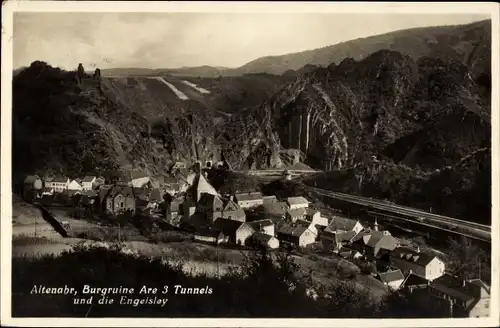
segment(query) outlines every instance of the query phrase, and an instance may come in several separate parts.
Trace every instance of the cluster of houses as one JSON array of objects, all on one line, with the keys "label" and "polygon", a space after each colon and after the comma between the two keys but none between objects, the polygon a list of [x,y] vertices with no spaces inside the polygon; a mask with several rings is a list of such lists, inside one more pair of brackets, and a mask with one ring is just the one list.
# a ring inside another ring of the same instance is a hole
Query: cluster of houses
[{"label": "cluster of houses", "polygon": [[106,184],[105,178],[94,176],[86,176],[82,178],[71,179],[65,176],[40,177],[36,175],[27,176],[24,181],[23,194],[24,198],[31,201],[35,200],[47,205],[73,205],[77,201],[79,205],[89,206],[106,214],[115,216],[127,212],[135,213],[137,209],[146,210],[156,210],[164,200],[166,194],[173,195],[186,191],[196,175],[189,170],[175,170],[175,175],[169,176],[161,176],[153,178],[144,172],[137,170],[124,171],[116,183]]},{"label": "cluster of houses", "polygon": [[184,196],[173,200],[167,208],[166,219],[172,225],[185,228],[194,232],[195,240],[213,243],[230,243],[243,246],[258,245],[273,249],[277,248],[284,243],[304,247],[318,241],[318,230],[324,229],[328,224],[328,220],[321,216],[319,212],[309,208],[309,203],[304,197],[290,197],[281,202],[274,196],[264,196],[259,192],[238,193],[230,195],[221,195],[206,179],[203,174],[198,174]]},{"label": "cluster of houses", "polygon": [[423,291],[448,302],[465,315],[473,317],[489,315],[490,287],[479,279],[464,281],[447,272],[445,262],[430,252],[424,252],[404,245],[387,230],[380,230],[376,220],[373,227],[364,227],[359,221],[338,215],[326,217],[311,207],[309,201],[303,197],[291,197],[280,200],[275,196],[265,196],[258,192],[251,192],[222,195],[208,182],[204,174],[190,172],[183,162],[173,164],[171,177],[153,179],[143,172],[135,170],[128,171],[117,184],[106,184],[104,179],[94,176],[87,176],[82,179],[71,179],[59,176],[42,179],[37,176],[28,176],[25,180],[25,193],[36,198],[51,197],[58,195],[79,196],[84,203],[95,207],[110,215],[116,215],[126,212],[134,212],[138,209],[158,209],[158,205],[166,200],[165,195],[171,194],[164,206],[166,219],[171,225],[193,232],[195,241],[217,244],[226,243],[236,245],[274,249],[287,244],[302,248],[320,242],[324,251],[334,253],[343,258],[376,265],[372,274],[391,289],[404,289],[410,292]]},{"label": "cluster of houses", "polygon": [[490,292],[490,287],[479,279],[466,280],[460,279],[446,271],[446,263],[433,253],[421,251],[419,247],[415,248],[403,245],[399,240],[391,235],[389,231],[379,231],[377,221],[373,228],[364,228],[359,221],[343,217],[332,217],[328,227],[322,232],[321,239],[324,250],[333,252],[346,259],[356,259],[376,264],[374,275],[392,290],[404,289],[411,293],[418,290],[445,301],[450,305],[453,312],[466,316],[473,317],[487,316],[489,312]]}]

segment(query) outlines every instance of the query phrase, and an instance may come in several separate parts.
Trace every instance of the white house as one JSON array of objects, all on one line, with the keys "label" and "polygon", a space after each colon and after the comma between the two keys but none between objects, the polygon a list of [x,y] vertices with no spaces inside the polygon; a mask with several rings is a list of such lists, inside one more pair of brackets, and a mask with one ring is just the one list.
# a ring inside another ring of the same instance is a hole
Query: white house
[{"label": "white house", "polygon": [[256,207],[263,204],[264,201],[263,196],[260,192],[250,192],[246,193],[239,193],[235,194],[234,198],[237,204],[242,208],[249,208]]},{"label": "white house", "polygon": [[263,220],[259,220],[247,223],[256,231],[272,236],[276,235],[275,234],[275,225],[273,221],[269,219],[265,219]]},{"label": "white house", "polygon": [[323,226],[324,227],[328,226],[329,223],[327,218],[323,217],[322,217],[320,212],[309,208],[307,208],[305,214],[305,219],[312,222],[315,225]]},{"label": "white house", "polygon": [[404,247],[397,247],[391,252],[389,257],[390,261],[390,265],[401,270],[405,275],[410,273],[431,281],[444,275],[445,273],[445,263],[434,255],[430,253],[422,252]]},{"label": "white house", "polygon": [[89,191],[94,189],[94,184],[96,183],[97,177],[95,176],[85,176],[83,180],[82,181],[82,189],[86,191]]},{"label": "white house", "polygon": [[275,249],[279,248],[279,241],[275,236],[260,232],[256,232],[251,238],[257,243],[267,248],[271,249]]},{"label": "white house", "polygon": [[303,197],[288,197],[286,201],[290,209],[294,209],[307,208],[309,205],[309,201]]},{"label": "white house", "polygon": [[82,187],[76,180],[71,180],[67,187],[67,190],[76,191],[82,191],[83,188]]},{"label": "white house", "polygon": [[55,193],[59,193],[67,189],[70,182],[70,178],[62,176],[57,176],[52,179],[46,179],[45,182],[45,187],[48,188],[53,188]]},{"label": "white house", "polygon": [[343,217],[337,216],[333,216],[330,221],[329,225],[324,230],[328,232],[335,233],[353,231],[357,234],[357,233],[361,232],[364,228],[359,221]]},{"label": "white house", "polygon": [[281,243],[285,242],[293,244],[300,247],[304,247],[311,244],[315,242],[317,235],[313,231],[309,230],[307,225],[302,224],[298,223],[291,223],[281,221],[276,227],[276,231],[277,237]]}]

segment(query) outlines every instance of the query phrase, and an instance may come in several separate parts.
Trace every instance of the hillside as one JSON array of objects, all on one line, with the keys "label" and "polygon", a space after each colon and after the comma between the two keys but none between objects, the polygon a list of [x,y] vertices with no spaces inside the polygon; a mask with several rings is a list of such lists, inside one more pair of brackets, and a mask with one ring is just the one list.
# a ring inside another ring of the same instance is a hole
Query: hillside
[{"label": "hillside", "polygon": [[345,58],[353,58],[357,60],[361,60],[380,50],[385,49],[400,52],[414,59],[422,57],[430,57],[454,60],[472,65],[475,76],[488,72],[491,60],[489,49],[491,42],[491,21],[488,20],[465,25],[429,27],[401,30],[385,34],[352,40],[321,48],[297,53],[259,58],[236,69],[238,74],[262,72],[281,75],[288,70],[298,70],[308,64],[314,65],[327,66],[331,63],[339,64]]},{"label": "hillside", "polygon": [[306,154],[308,164],[316,168],[331,170],[344,168],[374,157],[389,157],[397,163],[434,169],[453,164],[475,149],[488,146],[490,138],[490,124],[489,87],[471,79],[469,68],[457,62],[425,57],[415,61],[409,57],[393,51],[382,50],[360,61],[345,59],[338,67],[334,64],[300,76],[294,83],[286,85],[267,102],[246,116],[257,120],[254,126],[272,131],[283,148],[298,148]]},{"label": "hillside", "polygon": [[[88,75],[79,84],[76,72],[67,72],[38,61],[27,68],[18,71],[13,81],[13,173],[14,181],[19,183],[26,174],[54,172],[77,177],[89,173],[112,175],[120,168],[142,168],[152,174],[163,173],[170,163],[176,160],[220,160],[224,149],[217,142],[233,112],[259,105],[288,80],[281,77],[262,74],[228,78],[204,79],[144,76],[122,77],[103,77],[97,81]],[[245,152],[231,157],[234,166],[246,161]],[[223,143],[225,148],[234,149],[231,141]],[[245,151],[249,154],[254,150],[251,145]]]}]

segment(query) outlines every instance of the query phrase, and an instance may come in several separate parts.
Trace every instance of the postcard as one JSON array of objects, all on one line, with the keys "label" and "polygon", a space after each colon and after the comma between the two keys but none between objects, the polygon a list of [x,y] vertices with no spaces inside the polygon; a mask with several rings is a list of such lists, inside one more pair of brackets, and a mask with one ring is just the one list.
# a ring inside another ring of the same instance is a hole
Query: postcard
[{"label": "postcard", "polygon": [[323,327],[499,326],[498,282],[499,6],[493,3],[163,2],[6,1],[2,11],[1,321],[8,326]]}]

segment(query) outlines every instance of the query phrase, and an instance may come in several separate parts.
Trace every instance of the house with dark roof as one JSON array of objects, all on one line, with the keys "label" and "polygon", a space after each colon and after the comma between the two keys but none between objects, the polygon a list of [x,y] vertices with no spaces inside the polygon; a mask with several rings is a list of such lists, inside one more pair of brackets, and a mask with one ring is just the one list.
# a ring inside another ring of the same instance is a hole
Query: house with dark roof
[{"label": "house with dark roof", "polygon": [[353,232],[357,233],[361,232],[364,228],[358,220],[354,220],[349,218],[338,216],[333,216],[330,221],[330,222],[326,228],[325,227],[325,232],[335,233],[342,232],[355,231]]},{"label": "house with dark roof", "polygon": [[223,200],[224,204],[221,217],[224,218],[238,221],[245,222],[246,220],[246,215],[243,209],[236,204],[231,198]]},{"label": "house with dark roof", "polygon": [[136,209],[136,201],[134,192],[132,187],[128,186],[120,185],[115,185],[110,188],[102,189],[102,193],[100,195],[103,199],[103,205],[105,213],[113,215],[117,215],[122,214],[126,212],[130,212],[134,213]]},{"label": "house with dark roof", "polygon": [[312,221],[315,225],[319,226],[324,227],[326,228],[329,224],[329,220],[327,218],[323,217],[322,217],[320,212],[314,209],[310,208],[306,208],[305,211],[305,220]]},{"label": "house with dark roof", "polygon": [[371,259],[376,258],[381,250],[386,250],[391,251],[399,246],[399,240],[391,235],[388,231],[369,231],[367,232],[362,232],[358,234],[353,238],[353,242],[348,245],[353,246],[360,246],[363,254],[367,257]]},{"label": "house with dark roof", "polygon": [[305,247],[315,242],[316,238],[316,234],[312,231],[308,229],[308,226],[300,223],[291,223],[286,221],[282,221],[277,223],[275,228],[277,237],[280,243],[287,243],[292,244],[299,247]]},{"label": "house with dark roof", "polygon": [[430,294],[437,298],[445,301],[449,304],[453,311],[452,316],[478,317],[490,316],[490,297],[491,291],[489,286],[479,279],[464,280],[449,274],[445,274],[430,282],[428,290],[429,290]]},{"label": "house with dark roof", "polygon": [[259,192],[249,192],[247,193],[238,193],[234,195],[234,199],[238,205],[242,208],[251,208],[259,206],[263,204],[263,195]]},{"label": "house with dark roof", "polygon": [[401,270],[405,274],[413,274],[421,277],[427,280],[431,281],[442,276],[445,272],[445,263],[434,255],[433,253],[423,252],[406,247],[397,247],[389,253],[390,266]]},{"label": "house with dark roof", "polygon": [[[344,245],[355,241],[360,239],[363,228],[359,221],[343,217],[338,216],[334,216],[328,225],[323,231],[320,236],[324,250],[327,251],[338,251]],[[358,249],[358,251],[362,251],[362,249]]]},{"label": "house with dark roof", "polygon": [[275,249],[279,248],[279,244],[280,244],[278,239],[272,235],[267,234],[263,232],[255,232],[250,238],[250,242],[252,245],[264,247],[270,249]]},{"label": "house with dark roof", "polygon": [[219,244],[224,242],[225,241],[225,237],[223,233],[219,230],[215,230],[210,228],[211,227],[200,227],[195,229],[193,238],[195,241],[208,243],[213,244]]},{"label": "house with dark roof", "polygon": [[276,222],[281,220],[285,218],[286,213],[288,209],[288,206],[283,202],[277,202],[279,203],[274,203],[262,204],[264,205],[258,207],[258,209],[262,217],[271,219],[272,220]]},{"label": "house with dark roof", "polygon": [[395,290],[399,290],[402,285],[405,279],[405,278],[402,272],[398,269],[399,270],[391,270],[386,272],[378,273],[377,277],[382,283],[390,288],[390,289]]},{"label": "house with dark roof", "polygon": [[262,219],[264,220],[260,220],[249,222],[247,222],[255,231],[264,233],[273,236],[275,235],[275,224],[272,220],[268,219]]},{"label": "house with dark roof", "polygon": [[213,229],[217,229],[221,231],[224,235],[228,237],[228,242],[239,245],[247,245],[247,240],[256,232],[251,226],[244,222],[234,220],[219,218],[213,223]]},{"label": "house with dark roof", "polygon": [[297,197],[288,197],[286,200],[286,202],[289,208],[292,209],[307,208],[309,205],[309,201],[303,197],[301,196]]},{"label": "house with dark roof", "polygon": [[426,279],[412,273],[411,273],[406,276],[406,277],[401,287],[406,289],[409,293],[411,293],[416,290],[428,289],[427,288],[430,282]]},{"label": "house with dark roof", "polygon": [[285,218],[292,223],[302,219],[304,218],[306,213],[305,208],[298,208],[296,209],[289,209],[286,211]]}]

